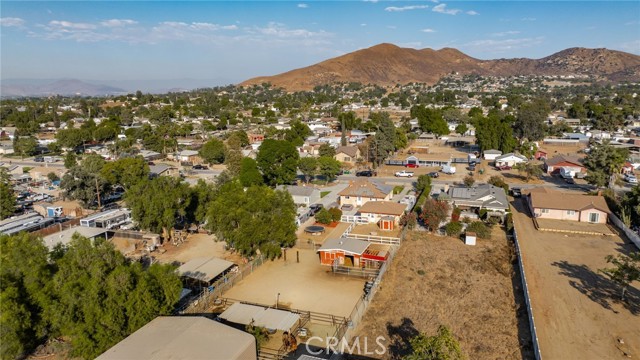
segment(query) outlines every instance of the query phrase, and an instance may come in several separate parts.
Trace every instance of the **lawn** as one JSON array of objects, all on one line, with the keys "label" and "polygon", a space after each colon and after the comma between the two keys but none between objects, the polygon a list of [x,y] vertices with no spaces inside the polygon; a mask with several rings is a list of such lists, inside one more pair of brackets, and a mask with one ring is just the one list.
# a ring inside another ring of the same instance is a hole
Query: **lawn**
[{"label": "lawn", "polygon": [[331,191],[323,191],[320,193],[320,197],[323,198],[327,195],[331,193]]}]

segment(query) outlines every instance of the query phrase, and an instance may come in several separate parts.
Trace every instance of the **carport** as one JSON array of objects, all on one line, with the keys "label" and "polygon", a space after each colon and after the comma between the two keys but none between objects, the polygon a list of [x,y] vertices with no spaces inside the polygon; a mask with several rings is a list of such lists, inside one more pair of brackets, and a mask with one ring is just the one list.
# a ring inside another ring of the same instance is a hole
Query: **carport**
[{"label": "carport", "polygon": [[243,325],[248,325],[250,324],[272,330],[292,331],[297,326],[300,319],[299,314],[293,313],[288,311],[241,303],[237,302],[232,305],[218,317],[232,323]]}]

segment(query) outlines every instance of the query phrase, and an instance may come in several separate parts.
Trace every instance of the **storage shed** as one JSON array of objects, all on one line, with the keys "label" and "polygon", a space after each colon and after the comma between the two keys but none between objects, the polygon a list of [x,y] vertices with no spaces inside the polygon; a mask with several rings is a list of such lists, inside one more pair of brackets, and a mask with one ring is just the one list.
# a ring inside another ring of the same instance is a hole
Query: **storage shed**
[{"label": "storage shed", "polygon": [[472,232],[466,232],[465,235],[464,241],[466,245],[476,245],[476,240],[477,236],[476,233]]}]

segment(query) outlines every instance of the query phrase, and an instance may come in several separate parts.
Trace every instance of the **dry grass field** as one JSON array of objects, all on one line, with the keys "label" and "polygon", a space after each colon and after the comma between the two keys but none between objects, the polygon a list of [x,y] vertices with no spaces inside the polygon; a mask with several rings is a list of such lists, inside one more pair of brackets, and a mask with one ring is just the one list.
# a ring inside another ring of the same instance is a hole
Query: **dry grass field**
[{"label": "dry grass field", "polygon": [[514,251],[502,228],[493,229],[493,240],[479,240],[476,246],[465,246],[460,240],[417,232],[410,233],[402,245],[382,283],[382,288],[376,295],[357,330],[360,338],[374,339],[378,336],[385,336],[389,352],[383,357],[393,359],[400,358],[410,351],[408,340],[420,332],[433,335],[441,324],[449,326],[460,342],[462,349],[469,359],[533,359],[526,310],[524,306],[519,277],[514,272]]}]

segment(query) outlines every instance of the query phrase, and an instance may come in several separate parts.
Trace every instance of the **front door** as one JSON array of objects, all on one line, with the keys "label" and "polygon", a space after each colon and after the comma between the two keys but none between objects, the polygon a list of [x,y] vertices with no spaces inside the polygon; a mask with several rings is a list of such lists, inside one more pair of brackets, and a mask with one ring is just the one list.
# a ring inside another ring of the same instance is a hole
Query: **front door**
[{"label": "front door", "polygon": [[596,223],[600,222],[599,221],[599,213],[590,213],[589,216],[589,222]]},{"label": "front door", "polygon": [[363,205],[362,204],[362,198],[363,197],[359,196],[358,195],[356,205],[359,206]]}]

